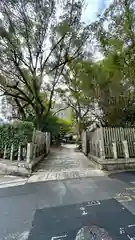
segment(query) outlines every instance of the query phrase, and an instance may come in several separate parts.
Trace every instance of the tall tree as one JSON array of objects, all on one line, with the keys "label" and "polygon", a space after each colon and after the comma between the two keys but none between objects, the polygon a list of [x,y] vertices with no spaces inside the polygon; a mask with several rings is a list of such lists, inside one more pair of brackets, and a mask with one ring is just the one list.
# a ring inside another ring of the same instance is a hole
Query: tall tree
[{"label": "tall tree", "polygon": [[[56,0],[14,0],[16,1],[8,0],[2,0],[0,3],[0,52],[1,57],[0,60],[0,87],[4,94],[10,96],[16,104],[21,114],[25,115],[25,108],[30,107],[36,116],[37,127],[40,128],[40,121],[43,115],[46,117],[49,113],[52,106],[52,102],[53,96],[56,86],[61,79],[61,75],[67,63],[82,55],[84,51],[84,45],[89,37],[89,26],[87,26],[81,22],[81,18],[83,7],[83,1],[72,0],[72,1],[67,0],[59,5]],[[41,92],[46,90],[47,96],[47,105],[45,106],[42,101]],[[50,80],[46,82],[46,77]],[[61,11],[57,11],[59,7]]]},{"label": "tall tree", "polygon": [[84,130],[89,122],[91,118],[92,106],[92,95],[88,94],[87,95],[83,88],[84,82],[84,78],[86,81],[87,73],[85,70],[87,64],[91,65],[91,63],[85,61],[75,60],[71,62],[73,63],[69,63],[67,67],[63,73],[63,82],[65,87],[59,91],[60,95],[67,106],[70,106],[75,114],[76,122],[78,129],[79,137],[81,136],[82,130]]},{"label": "tall tree", "polygon": [[[119,0],[118,1],[114,1],[104,13],[102,16],[99,16],[99,21],[96,21],[93,25],[93,29],[99,49],[104,58],[104,59],[95,65],[97,72],[94,77],[95,81],[95,90],[98,92],[94,92],[95,95],[100,108],[103,114],[103,119],[106,124],[117,125],[121,124],[121,119],[129,119],[127,117],[128,109],[133,110],[135,101],[134,96],[135,90],[134,86],[135,72],[134,68],[135,60],[134,56],[135,46],[135,31],[134,27],[135,21],[135,0]],[[130,116],[134,116],[131,112]],[[91,85],[91,80],[89,82]]]},{"label": "tall tree", "polygon": [[129,86],[128,82],[125,82],[121,81],[122,78],[120,69],[121,65],[118,58],[116,62],[116,55],[110,54],[111,55],[107,57],[103,59],[103,60],[93,64],[90,68],[90,70],[87,70],[88,76],[88,77],[84,79],[84,83],[83,88],[84,94],[88,96],[88,95],[93,96],[93,100],[92,102],[97,105],[93,114],[99,120],[104,124],[107,125],[120,125],[122,121],[121,120],[126,118],[125,114],[127,114],[127,112],[128,108],[133,109],[131,107],[135,101],[134,95],[134,91],[129,88]]},{"label": "tall tree", "polygon": [[133,0],[119,0],[117,1],[113,1],[113,5],[112,3],[109,8],[105,11],[104,15],[99,18],[99,21],[96,26],[97,26],[96,35],[98,42],[99,40],[100,48],[101,52],[106,56],[112,54],[115,56],[115,62],[119,61],[120,65],[121,63],[121,67],[119,70],[121,73],[121,80],[125,82],[125,81],[129,81],[129,84],[133,84],[134,85],[135,74],[134,67],[133,67],[135,63],[134,55],[135,47],[135,31],[134,27],[135,21],[135,10],[134,12],[135,5],[135,1]]}]

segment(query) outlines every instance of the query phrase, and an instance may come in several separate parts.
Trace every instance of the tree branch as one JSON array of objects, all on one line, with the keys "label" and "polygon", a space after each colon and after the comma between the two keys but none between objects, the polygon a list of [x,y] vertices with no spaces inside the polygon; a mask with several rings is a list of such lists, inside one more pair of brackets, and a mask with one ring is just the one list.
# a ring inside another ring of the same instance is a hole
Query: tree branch
[{"label": "tree branch", "polygon": [[[38,49],[37,47],[36,61],[34,69],[36,70],[38,61],[39,54],[40,55],[44,40],[47,30],[47,29],[49,22],[50,19],[53,13],[54,7],[52,7],[51,10],[50,14],[48,18],[47,25],[45,26],[44,33],[42,33],[42,41],[40,38],[40,43]],[[40,36],[40,32],[39,30],[39,34]]]},{"label": "tree branch", "polygon": [[30,86],[25,78],[25,77],[16,59],[16,55],[15,53],[15,58],[13,58],[13,61],[18,71],[23,79],[24,82],[22,83],[25,83],[28,89],[32,94],[33,96],[33,92]]},{"label": "tree branch", "polygon": [[28,49],[30,60],[31,64],[30,65],[30,69],[33,74],[34,68],[33,61],[31,49],[29,39],[28,24],[26,14],[25,15],[26,9],[24,7],[24,1],[21,1],[22,6],[21,11],[21,12],[23,19],[25,27],[26,41]]},{"label": "tree branch", "polygon": [[[47,57],[43,64],[42,68],[41,66],[42,73],[44,71],[45,65],[50,57],[52,53],[56,48],[63,40],[65,37],[67,33],[65,33],[53,47]],[[55,68],[50,71],[50,72],[54,71],[57,67],[61,66],[63,63],[61,65],[57,65]],[[48,73],[49,73],[49,72],[48,71]]]},{"label": "tree branch", "polygon": [[15,100],[16,104],[18,107],[19,111],[23,117],[24,119],[26,116],[24,109],[21,105],[17,98],[13,99]]},{"label": "tree branch", "polygon": [[60,112],[68,108],[68,106],[65,107],[60,109],[54,113],[52,114],[55,115]]}]

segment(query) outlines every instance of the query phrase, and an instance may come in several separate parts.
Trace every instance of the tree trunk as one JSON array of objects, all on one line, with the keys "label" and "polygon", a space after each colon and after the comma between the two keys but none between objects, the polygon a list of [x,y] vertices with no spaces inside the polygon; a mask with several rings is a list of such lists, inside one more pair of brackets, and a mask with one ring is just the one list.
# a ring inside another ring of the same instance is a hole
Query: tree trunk
[{"label": "tree trunk", "polygon": [[82,147],[81,139],[82,133],[82,127],[81,118],[79,118],[77,123],[78,125],[78,131],[77,138],[77,142],[79,146],[78,146],[80,150]]},{"label": "tree trunk", "polygon": [[42,121],[43,115],[39,110],[37,111],[36,111],[35,115],[36,113],[36,129],[40,131],[42,128]]}]

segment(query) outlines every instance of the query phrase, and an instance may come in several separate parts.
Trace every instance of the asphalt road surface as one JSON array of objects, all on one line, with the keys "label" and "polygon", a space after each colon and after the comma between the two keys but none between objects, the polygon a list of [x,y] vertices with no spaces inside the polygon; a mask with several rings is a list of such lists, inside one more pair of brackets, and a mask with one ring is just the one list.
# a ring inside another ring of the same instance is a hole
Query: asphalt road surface
[{"label": "asphalt road surface", "polygon": [[1,219],[0,224],[0,240],[74,240],[78,231],[85,226],[91,227],[92,226],[98,226],[107,231],[112,239],[126,240],[130,239],[135,240],[135,173],[129,172],[130,173],[113,174],[106,176],[72,180],[47,182],[26,184],[22,186],[13,187],[2,189],[0,189],[0,215]]}]

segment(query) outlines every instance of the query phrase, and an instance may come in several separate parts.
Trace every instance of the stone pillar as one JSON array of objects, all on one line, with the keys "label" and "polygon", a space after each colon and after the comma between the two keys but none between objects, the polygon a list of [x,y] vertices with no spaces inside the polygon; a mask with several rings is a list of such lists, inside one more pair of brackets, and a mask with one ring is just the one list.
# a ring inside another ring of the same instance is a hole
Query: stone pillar
[{"label": "stone pillar", "polygon": [[50,135],[47,131],[46,133],[46,139],[45,143],[46,147],[46,152],[48,155],[50,148],[50,141],[49,137],[50,139]]},{"label": "stone pillar", "polygon": [[104,138],[103,133],[104,135],[103,131],[103,127],[101,125],[99,129],[98,127],[98,139],[100,139],[100,143],[98,144],[101,144],[102,153],[104,160],[105,158],[105,151],[104,142]]},{"label": "stone pillar", "polygon": [[124,154],[125,158],[129,158],[129,154],[127,141],[125,140],[122,141],[123,145]]},{"label": "stone pillar", "polygon": [[12,143],[11,148],[10,155],[10,159],[12,162],[13,158],[13,155],[14,147]]},{"label": "stone pillar", "polygon": [[33,159],[36,159],[36,144],[33,144]]},{"label": "stone pillar", "polygon": [[112,145],[113,155],[114,159],[117,159],[118,158],[117,153],[117,151],[116,142],[113,142]]},{"label": "stone pillar", "polygon": [[20,161],[21,159],[21,145],[19,145],[18,150],[18,156],[17,161]]},{"label": "stone pillar", "polygon": [[49,151],[50,153],[51,143],[51,133],[49,131]]},{"label": "stone pillar", "polygon": [[27,146],[26,160],[27,163],[30,163],[32,155],[32,143],[28,143]]},{"label": "stone pillar", "polygon": [[6,144],[4,150],[4,154],[3,158],[6,159],[7,151],[7,146]]},{"label": "stone pillar", "polygon": [[105,159],[105,154],[102,142],[103,141],[99,140],[99,145],[100,157],[102,160]]},{"label": "stone pillar", "polygon": [[82,142],[82,151],[86,156],[87,154],[87,140],[86,131],[83,131],[81,135],[82,140],[81,138]]},{"label": "stone pillar", "polygon": [[36,129],[34,127],[32,139],[32,143],[35,143]]}]

